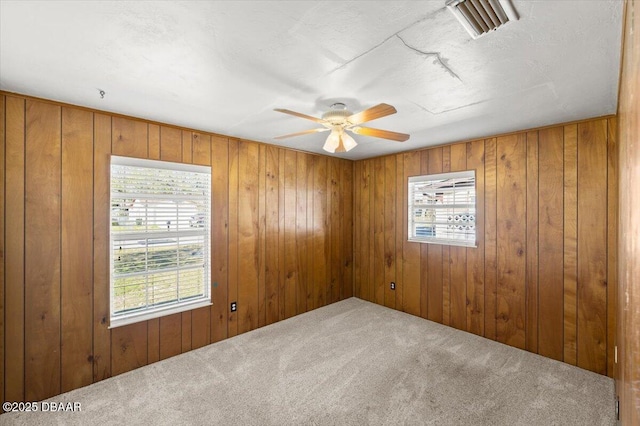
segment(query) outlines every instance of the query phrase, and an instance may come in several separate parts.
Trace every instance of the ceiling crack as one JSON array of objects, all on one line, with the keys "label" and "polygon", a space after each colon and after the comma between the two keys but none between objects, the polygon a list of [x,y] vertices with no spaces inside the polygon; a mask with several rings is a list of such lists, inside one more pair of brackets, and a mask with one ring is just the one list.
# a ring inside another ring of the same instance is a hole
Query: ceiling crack
[{"label": "ceiling crack", "polygon": [[434,62],[438,63],[445,71],[453,77],[461,81],[460,77],[445,63],[447,61],[442,59],[440,52],[430,52],[424,51],[410,45],[396,32],[395,36],[408,48],[422,55],[429,57],[435,57]]},{"label": "ceiling crack", "polygon": [[[356,60],[376,49],[381,46],[394,37],[397,37],[401,39],[405,45],[404,40],[402,40],[398,34],[430,18],[434,14],[438,12],[443,9],[438,10],[415,21],[403,28],[392,34],[381,42],[371,48],[360,54],[350,59],[344,63],[328,72],[326,75],[329,75],[336,71],[340,70]],[[453,73],[454,76],[459,79],[459,77],[454,73],[443,63],[438,54],[438,60],[442,66],[446,68],[449,72]],[[407,45],[407,47],[411,47]]]},{"label": "ceiling crack", "polygon": [[437,114],[428,109],[422,105],[416,102],[409,100],[408,100],[410,103],[416,106],[422,110],[432,115],[437,115]]},{"label": "ceiling crack", "polygon": [[[417,20],[387,37],[379,43],[345,62],[327,73],[326,75],[329,75],[343,68],[362,57],[375,50],[386,43],[393,38],[396,37],[408,48],[419,54],[429,57],[429,56],[434,57],[434,62],[440,65],[446,73],[447,73],[452,77],[462,82],[462,80],[447,64],[447,60],[442,58],[440,52],[431,52],[423,51],[415,47],[408,44],[399,34],[403,32],[419,23],[428,19],[434,14],[430,14]],[[433,13],[439,12],[439,10]]]},{"label": "ceiling crack", "polygon": [[389,40],[395,36],[397,36],[397,33],[395,33],[390,36],[383,40],[383,41],[360,54],[347,61],[331,71],[328,73],[330,74],[345,67],[351,63],[362,57],[386,43]]}]

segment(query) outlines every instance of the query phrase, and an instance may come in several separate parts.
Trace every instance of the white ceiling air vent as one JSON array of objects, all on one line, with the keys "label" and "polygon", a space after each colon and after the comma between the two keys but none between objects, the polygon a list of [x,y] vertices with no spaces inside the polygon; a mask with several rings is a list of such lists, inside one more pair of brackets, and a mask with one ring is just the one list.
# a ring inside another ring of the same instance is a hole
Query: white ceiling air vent
[{"label": "white ceiling air vent", "polygon": [[511,21],[518,20],[518,15],[509,0],[448,0],[446,3],[447,6],[465,28],[470,35],[475,39],[498,28],[504,24]]}]

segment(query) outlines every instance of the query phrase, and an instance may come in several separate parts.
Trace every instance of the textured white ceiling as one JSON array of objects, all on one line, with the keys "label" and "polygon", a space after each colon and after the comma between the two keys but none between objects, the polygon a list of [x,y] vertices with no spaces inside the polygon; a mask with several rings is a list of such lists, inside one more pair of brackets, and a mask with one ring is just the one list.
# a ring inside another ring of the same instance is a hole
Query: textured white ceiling
[{"label": "textured white ceiling", "polygon": [[[620,54],[622,2],[617,0],[581,1],[512,1],[521,19],[474,41],[445,7],[445,1],[156,1],[0,1],[0,89],[173,124],[320,153],[326,133],[275,141],[275,136],[317,127],[313,122],[274,112],[273,108],[286,108],[319,117],[334,101],[344,102],[354,113],[382,102],[396,106],[398,113],[369,123],[371,127],[412,134],[410,139],[403,143],[354,135],[360,145],[340,157],[357,159],[616,112]],[[99,89],[107,93],[102,100]]]}]

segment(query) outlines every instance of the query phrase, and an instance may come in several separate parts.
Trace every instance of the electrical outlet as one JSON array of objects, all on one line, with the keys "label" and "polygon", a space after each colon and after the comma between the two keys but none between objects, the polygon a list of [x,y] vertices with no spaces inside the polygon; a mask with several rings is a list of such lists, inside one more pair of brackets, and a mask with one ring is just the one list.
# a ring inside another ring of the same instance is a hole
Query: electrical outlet
[{"label": "electrical outlet", "polygon": [[391,282],[390,284],[390,288],[391,290],[395,290],[396,286],[395,282]]},{"label": "electrical outlet", "polygon": [[231,312],[236,312],[237,310],[237,302],[231,302],[230,307]]}]

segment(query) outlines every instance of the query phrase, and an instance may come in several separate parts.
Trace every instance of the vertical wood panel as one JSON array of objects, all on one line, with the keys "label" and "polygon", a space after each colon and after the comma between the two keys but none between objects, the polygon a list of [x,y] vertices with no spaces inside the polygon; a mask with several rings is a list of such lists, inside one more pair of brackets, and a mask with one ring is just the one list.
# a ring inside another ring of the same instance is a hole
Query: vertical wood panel
[{"label": "vertical wood panel", "polygon": [[109,266],[109,237],[110,217],[109,202],[110,156],[112,136],[112,120],[110,116],[95,113],[94,119],[93,197],[93,331],[93,378],[94,382],[106,379],[111,376],[111,332],[108,328],[109,320],[110,287],[109,280],[110,275]]},{"label": "vertical wood panel", "polygon": [[245,141],[239,141],[238,171],[238,208],[237,223],[238,245],[238,333],[243,333],[258,327],[259,248],[259,178],[260,156],[259,148],[257,144]]},{"label": "vertical wood panel", "polygon": [[[211,235],[212,239],[211,256],[212,290],[211,323],[210,328],[211,342],[217,342],[237,333],[235,318],[235,313],[231,314],[229,310],[229,303],[237,299],[237,234],[229,234],[231,229],[237,229],[237,142],[221,137],[212,137],[208,149],[206,143],[201,137],[194,146],[195,152],[203,152],[202,156],[194,154],[194,160],[198,162],[206,160],[201,160],[209,150],[211,156],[209,161],[212,167],[212,188]],[[233,326],[234,334],[230,334]],[[232,324],[228,321],[235,320]]]},{"label": "vertical wood panel", "polygon": [[563,250],[563,161],[563,128],[556,127],[539,131],[539,258],[540,263],[539,274],[539,354],[562,361],[564,348],[563,335]]},{"label": "vertical wood panel", "polygon": [[395,158],[397,170],[395,179],[396,205],[396,215],[395,219],[396,227],[396,251],[395,255],[396,263],[396,309],[404,311],[404,296],[403,273],[403,245],[404,241],[407,237],[404,225],[406,216],[405,212],[407,204],[407,189],[404,183],[404,154],[397,154]]},{"label": "vertical wood panel", "polygon": [[[208,166],[212,164],[211,159],[211,143],[212,139],[210,135],[195,133],[193,133],[192,140],[192,156],[193,164]],[[223,162],[225,167],[222,167],[226,175],[228,164],[227,158],[225,154],[224,156],[219,159]],[[227,138],[215,138],[216,143],[227,146]]]},{"label": "vertical wood panel", "polygon": [[307,222],[308,206],[307,198],[308,194],[308,181],[307,177],[308,169],[307,155],[298,151],[296,154],[296,241],[297,248],[296,255],[296,268],[298,272],[297,303],[297,314],[303,313],[307,311],[307,283],[309,279],[309,272],[307,268],[307,258],[310,248],[308,244]]},{"label": "vertical wood panel", "polygon": [[526,236],[526,142],[524,133],[497,138],[497,211],[501,213],[497,215],[497,340],[519,348],[525,348],[525,284],[526,266],[525,262]]},{"label": "vertical wood panel", "polygon": [[443,322],[443,270],[445,267],[445,262],[443,262],[442,249],[442,245],[433,244],[429,244],[427,257],[421,260],[427,264],[426,269],[422,271],[428,273],[428,286],[426,290],[428,303],[427,312],[427,319],[440,323]]},{"label": "vertical wood panel", "polygon": [[31,100],[26,101],[25,225],[25,336],[29,336],[25,343],[25,399],[31,401],[41,400],[60,393],[60,258],[61,134],[61,107],[54,105]]},{"label": "vertical wood panel", "polygon": [[315,202],[316,198],[315,173],[317,166],[317,157],[313,155],[307,155],[307,192],[306,196],[307,200],[307,238],[308,250],[306,253],[306,260],[305,267],[307,271],[306,296],[306,307],[307,311],[315,309],[315,294],[317,285],[316,280],[317,280],[314,268],[314,261],[316,245],[315,236],[321,230],[316,230],[316,225],[315,221],[317,217]]},{"label": "vertical wood panel", "polygon": [[300,273],[297,260],[298,258],[297,218],[298,208],[297,203],[298,199],[297,188],[297,159],[298,153],[285,149],[284,154],[284,265],[285,278],[284,283],[285,288],[284,297],[284,301],[281,300],[284,306],[284,318],[290,318],[298,313],[298,296]]},{"label": "vertical wood panel", "polygon": [[369,220],[368,221],[367,231],[369,235],[368,257],[367,262],[369,270],[368,290],[369,298],[368,300],[375,303],[376,299],[377,276],[376,261],[376,217],[378,214],[376,208],[376,160],[372,159],[368,161],[368,174],[369,178],[368,195],[369,204],[368,215]]},{"label": "vertical wood panel", "polygon": [[111,345],[112,349],[111,354],[111,371],[113,376],[147,365],[148,361],[147,342],[148,331],[146,322],[141,322],[133,324],[115,328],[111,332],[112,341]]},{"label": "vertical wood panel", "polygon": [[619,128],[619,218],[618,272],[619,286],[617,313],[617,330],[618,362],[616,372],[616,392],[620,398],[620,425],[636,425],[640,423],[640,411],[639,407],[640,395],[640,263],[636,260],[640,258],[640,223],[637,218],[640,207],[640,199],[637,195],[640,184],[640,143],[640,60],[640,8],[637,1],[624,1],[624,21],[622,59],[618,110]]},{"label": "vertical wood panel", "polygon": [[159,330],[160,342],[159,346],[160,360],[161,360],[180,354],[182,351],[182,317],[181,313],[160,317]]},{"label": "vertical wood panel", "polygon": [[[278,218],[278,225],[279,229],[278,236],[278,251],[279,255],[278,266],[278,274],[279,278],[278,289],[278,305],[277,310],[278,320],[285,320],[285,305],[286,301],[285,297],[286,291],[286,275],[285,266],[286,262],[285,241],[285,235],[287,231],[285,221],[285,175],[287,169],[285,161],[285,157],[288,150],[284,149],[279,149],[278,154],[278,167],[279,171],[278,178],[278,207],[279,211]],[[294,196],[293,212],[295,216],[295,194]],[[293,231],[295,236],[295,219],[293,225]],[[295,177],[295,167],[292,171]]]},{"label": "vertical wood panel", "polygon": [[361,268],[360,290],[359,297],[367,301],[371,299],[371,293],[370,288],[372,284],[372,279],[369,262],[370,257],[369,254],[372,242],[371,236],[373,231],[370,220],[371,206],[371,199],[370,195],[372,183],[370,177],[371,170],[370,167],[370,161],[366,160],[362,162],[360,172],[356,179],[356,185],[360,185],[360,205],[356,215],[356,221],[360,234],[360,247],[358,255]]},{"label": "vertical wood panel", "polygon": [[61,390],[64,392],[91,384],[93,380],[93,313],[92,309],[93,291],[92,253],[93,243],[93,112],[65,107],[62,110],[62,161],[61,249],[62,255],[61,264]]},{"label": "vertical wood panel", "polygon": [[333,259],[333,245],[331,241],[331,237],[334,223],[332,223],[333,213],[333,198],[332,194],[333,190],[333,173],[332,169],[333,159],[328,158],[326,164],[326,178],[324,186],[325,190],[325,197],[326,209],[325,214],[323,217],[323,223],[325,231],[324,249],[325,261],[325,283],[323,295],[324,302],[322,306],[330,303],[333,281],[333,273],[332,269]]},{"label": "vertical wood panel", "polygon": [[385,285],[385,274],[384,229],[384,208],[385,190],[384,183],[385,179],[384,166],[384,158],[377,158],[373,160],[374,169],[373,188],[374,194],[373,203],[374,247],[372,263],[374,264],[374,268],[373,281],[374,285],[373,294],[373,301],[380,305],[384,305]]},{"label": "vertical wood panel", "polygon": [[314,177],[314,199],[313,222],[314,229],[313,248],[313,265],[314,275],[313,284],[315,288],[313,305],[314,309],[326,305],[327,280],[327,265],[329,258],[327,251],[327,240],[328,228],[327,217],[328,213],[327,204],[327,176],[328,172],[327,167],[327,158],[323,157],[316,157],[314,161],[315,166]]},{"label": "vertical wood panel", "polygon": [[148,364],[156,362],[160,360],[160,318],[156,318],[146,321],[147,327],[147,360]]},{"label": "vertical wood panel", "polygon": [[203,308],[196,309],[192,311],[192,337],[191,344],[192,348],[195,349],[208,345],[210,341],[211,309],[208,307],[201,307]]},{"label": "vertical wood panel", "polygon": [[618,282],[617,268],[618,262],[617,246],[618,244],[618,196],[619,188],[617,119],[615,118],[608,119],[607,152],[608,157],[607,176],[607,277],[607,374],[610,378],[614,376],[615,343]]},{"label": "vertical wood panel", "polygon": [[180,314],[181,322],[181,353],[191,350],[192,332],[192,311],[185,311]]},{"label": "vertical wood panel", "polygon": [[181,161],[189,164],[193,163],[193,141],[194,133],[190,131],[182,130],[182,150]]},{"label": "vertical wood panel", "polygon": [[[266,310],[265,306],[266,302],[266,255],[265,251],[266,235],[266,207],[267,153],[267,145],[260,144],[258,147],[259,154],[258,181],[258,200],[257,247],[258,257],[257,268],[258,274],[257,293],[258,297],[257,302],[257,327],[263,327],[266,323]],[[248,330],[256,328],[252,326]],[[277,166],[277,160],[275,165]]]},{"label": "vertical wood panel", "polygon": [[577,168],[577,124],[564,126],[564,210],[563,275],[564,311],[563,318],[564,330],[563,334],[564,346],[563,361],[573,365],[577,365],[577,258],[578,254],[577,239],[577,225],[578,215],[577,192],[578,179]]},{"label": "vertical wood panel", "polygon": [[160,129],[160,158],[165,161],[180,162],[182,161],[182,132],[179,130],[171,127],[161,126]]},{"label": "vertical wood panel", "polygon": [[539,281],[538,270],[539,266],[538,249],[539,214],[539,180],[538,131],[527,132],[527,210],[526,214],[527,218],[526,280],[526,322],[525,327],[526,339],[525,346],[527,350],[536,353],[538,352],[538,293]]},{"label": "vertical wood panel", "polygon": [[5,173],[5,240],[4,263],[5,272],[4,313],[5,343],[4,362],[5,373],[3,379],[5,392],[3,401],[20,401],[24,399],[25,325],[25,272],[24,268],[25,230],[24,214],[25,210],[25,103],[24,99],[7,96],[6,100]]},{"label": "vertical wood panel", "polygon": [[495,340],[497,339],[496,329],[497,307],[497,190],[497,156],[496,139],[486,139],[485,144],[485,252],[485,337]]},{"label": "vertical wood panel", "polygon": [[607,210],[605,201],[607,197],[607,125],[606,120],[583,122],[578,125],[578,279],[577,366],[606,375],[606,299],[607,295],[606,252],[606,226]]},{"label": "vertical wood panel", "polygon": [[395,182],[396,170],[395,157],[390,155],[385,157],[384,162],[384,184],[383,217],[384,241],[383,245],[384,255],[384,305],[391,308],[396,308],[396,290],[391,290],[390,285],[392,281],[396,282],[395,273],[396,260],[395,257],[395,239],[396,241],[395,212],[396,203]]},{"label": "vertical wood panel", "polygon": [[354,290],[353,280],[354,272],[354,250],[353,235],[355,230],[354,225],[354,212],[353,208],[354,202],[354,170],[352,161],[344,161],[341,167],[341,187],[340,192],[341,196],[342,216],[340,235],[332,237],[343,240],[342,263],[343,268],[341,288],[341,299],[352,297]]},{"label": "vertical wood panel", "polygon": [[159,160],[160,158],[160,126],[155,124],[148,124],[148,159]]},{"label": "vertical wood panel", "polygon": [[485,331],[484,322],[484,298],[485,294],[484,267],[484,183],[484,140],[467,143],[467,168],[475,170],[476,182],[476,248],[467,248],[467,297],[468,301],[467,310],[467,330],[475,334],[483,336]]},{"label": "vertical wood panel", "polygon": [[372,300],[370,290],[373,278],[370,273],[369,255],[372,242],[371,237],[371,232],[373,229],[370,218],[371,205],[370,194],[371,182],[370,169],[371,161],[362,162],[361,172],[357,180],[361,190],[360,208],[358,212],[358,223],[360,231],[360,250],[359,254],[361,267],[361,276],[359,297],[368,301]]},{"label": "vertical wood panel", "polygon": [[[443,322],[443,266],[442,245],[436,244],[424,244],[427,250],[427,258],[421,261],[426,261],[428,273],[427,288],[428,298],[427,296],[428,305],[427,312],[428,312],[427,319],[441,323]],[[442,173],[443,148],[432,148],[424,152],[428,152],[428,174],[434,174]]]},{"label": "vertical wood panel", "polygon": [[270,146],[266,148],[266,194],[265,198],[266,208],[266,232],[265,267],[265,324],[270,324],[279,320],[279,304],[285,301],[279,301],[280,257],[285,255],[279,252],[279,224],[280,220],[279,203],[279,175],[285,171],[279,169],[279,150],[275,147]]},{"label": "vertical wood panel", "polygon": [[[450,288],[450,325],[461,330],[467,330],[467,305],[468,301],[467,294],[467,249],[463,247],[451,246],[449,250]],[[456,144],[451,146],[451,171],[462,171],[467,169],[466,160],[466,144]]]},{"label": "vertical wood panel", "polygon": [[181,353],[182,353],[192,350],[192,311],[187,311],[181,313]]},{"label": "vertical wood panel", "polygon": [[362,277],[363,265],[361,253],[362,249],[362,234],[360,215],[359,213],[362,211],[362,187],[361,183],[362,175],[362,161],[356,161],[354,164],[354,187],[353,185],[354,202],[353,206],[354,210],[354,214],[357,219],[354,224],[354,296],[363,299],[361,287],[362,281]]},{"label": "vertical wood panel", "polygon": [[[404,237],[403,242],[403,297],[404,311],[414,315],[420,315],[420,284],[421,280],[420,271],[420,243],[410,242]],[[408,177],[420,175],[420,152],[404,153],[404,172],[403,181],[404,191],[407,193]],[[406,202],[403,212],[404,212],[403,227],[405,233],[408,228],[408,207]]]},{"label": "vertical wood panel", "polygon": [[342,215],[342,206],[340,194],[341,174],[341,165],[340,160],[335,159],[330,159],[328,163],[329,169],[328,177],[329,189],[328,199],[330,200],[330,205],[328,221],[329,228],[328,241],[328,245],[330,248],[330,262],[328,262],[329,286],[327,290],[327,295],[326,304],[333,303],[340,300],[343,268],[342,267],[342,251],[344,240],[349,237],[346,233],[342,233],[343,220],[348,220],[348,217]]},{"label": "vertical wood panel", "polygon": [[112,153],[115,155],[142,158],[148,158],[148,124],[144,122],[121,117],[112,117]]},{"label": "vertical wood panel", "polygon": [[[228,298],[225,310],[228,314],[227,329],[228,327],[228,337],[232,337],[238,334],[238,311],[230,312],[230,304],[235,302],[238,303],[239,269],[239,214],[239,190],[240,186],[239,177],[239,141],[233,139],[229,139],[228,148],[228,162],[229,166],[228,183],[228,270]],[[213,143],[212,148],[212,160],[215,160],[215,156],[216,150]],[[212,324],[212,341],[214,341],[213,336],[214,329]]]}]

